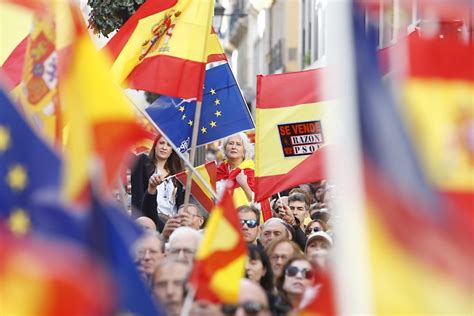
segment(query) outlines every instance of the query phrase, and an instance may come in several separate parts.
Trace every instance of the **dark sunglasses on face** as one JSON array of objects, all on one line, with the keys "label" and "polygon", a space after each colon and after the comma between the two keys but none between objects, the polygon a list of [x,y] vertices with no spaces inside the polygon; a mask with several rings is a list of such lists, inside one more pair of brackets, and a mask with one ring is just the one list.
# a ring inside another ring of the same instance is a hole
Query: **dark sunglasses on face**
[{"label": "dark sunglasses on face", "polygon": [[269,308],[264,306],[260,303],[251,301],[248,301],[237,305],[226,304],[222,305],[222,306],[221,310],[224,315],[235,315],[236,312],[239,307],[242,307],[246,314],[249,315],[257,315],[260,311],[268,309]]},{"label": "dark sunglasses on face", "polygon": [[307,279],[312,279],[314,275],[312,271],[310,270],[304,269],[306,268],[300,269],[295,266],[289,266],[286,270],[286,275],[290,277],[294,277],[295,276],[300,272],[303,277]]},{"label": "dark sunglasses on face", "polygon": [[313,232],[317,232],[321,231],[321,228],[317,226],[313,227],[313,229],[307,229],[306,232],[307,235],[313,233]]},{"label": "dark sunglasses on face", "polygon": [[257,225],[257,220],[252,219],[248,219],[244,220],[245,219],[241,220],[240,220],[242,227],[245,225],[247,225],[248,228],[255,228]]}]

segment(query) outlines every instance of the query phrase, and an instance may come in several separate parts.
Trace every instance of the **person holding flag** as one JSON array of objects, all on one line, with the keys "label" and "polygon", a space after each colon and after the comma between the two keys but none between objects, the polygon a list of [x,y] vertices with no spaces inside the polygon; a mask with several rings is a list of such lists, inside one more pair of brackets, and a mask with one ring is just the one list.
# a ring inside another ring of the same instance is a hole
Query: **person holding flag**
[{"label": "person holding flag", "polygon": [[179,206],[183,203],[183,188],[175,179],[169,178],[183,170],[182,162],[178,156],[172,149],[168,142],[159,134],[155,140],[151,149],[148,155],[143,154],[139,156],[136,163],[131,172],[132,194],[132,205],[140,209],[143,214],[153,220],[160,231],[170,216],[175,215]]},{"label": "person holding flag", "polygon": [[225,187],[226,180],[232,180],[234,184],[232,190],[233,199],[236,207],[243,205],[247,205],[253,200],[254,182],[254,171],[255,165],[252,159],[254,149],[245,133],[240,132],[224,139],[222,147],[225,159],[219,166],[217,170],[217,180],[216,187],[218,192],[221,192]]}]

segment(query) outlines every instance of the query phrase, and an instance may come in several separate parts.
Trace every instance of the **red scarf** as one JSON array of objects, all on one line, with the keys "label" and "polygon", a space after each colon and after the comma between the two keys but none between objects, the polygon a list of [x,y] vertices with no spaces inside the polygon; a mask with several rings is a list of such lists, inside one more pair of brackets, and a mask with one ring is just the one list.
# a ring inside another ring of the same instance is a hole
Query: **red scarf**
[{"label": "red scarf", "polygon": [[[235,170],[229,171],[229,167],[227,162],[222,162],[217,169],[217,181],[224,180],[231,180],[235,183],[233,189],[239,188],[240,187],[239,183],[235,180],[238,174],[242,171],[239,167],[234,169]],[[244,173],[247,177],[247,182],[251,190],[254,191],[255,184],[254,179],[254,170],[250,168],[245,168],[244,170],[243,168]]]}]

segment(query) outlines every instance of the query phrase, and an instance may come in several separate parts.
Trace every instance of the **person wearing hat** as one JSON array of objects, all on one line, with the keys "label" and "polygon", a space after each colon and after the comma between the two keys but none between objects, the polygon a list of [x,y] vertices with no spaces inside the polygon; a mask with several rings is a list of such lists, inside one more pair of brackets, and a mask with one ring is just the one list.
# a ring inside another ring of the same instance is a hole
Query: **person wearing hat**
[{"label": "person wearing hat", "polygon": [[313,233],[309,235],[306,243],[305,252],[307,259],[311,261],[315,265],[320,268],[324,269],[326,266],[328,255],[333,243],[332,237],[324,231],[319,231]]}]

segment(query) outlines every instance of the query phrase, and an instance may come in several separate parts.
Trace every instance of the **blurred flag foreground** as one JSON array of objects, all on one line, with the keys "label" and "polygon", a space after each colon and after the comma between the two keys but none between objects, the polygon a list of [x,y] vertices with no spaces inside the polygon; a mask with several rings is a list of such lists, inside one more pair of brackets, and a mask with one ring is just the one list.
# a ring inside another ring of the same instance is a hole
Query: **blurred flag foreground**
[{"label": "blurred flag foreground", "polygon": [[[133,222],[118,210],[95,199],[88,211],[78,212],[62,207],[58,199],[61,161],[31,129],[14,106],[2,93],[0,99],[0,178],[7,180],[0,182],[0,237],[2,241],[0,245],[0,292],[3,298],[9,298],[7,305],[0,306],[1,314],[42,315],[107,315],[114,311],[131,311],[143,315],[156,314],[156,309],[129,253],[134,241],[139,237],[140,231]],[[71,262],[75,263],[71,272]],[[74,303],[70,297],[75,297]]]},{"label": "blurred flag foreground", "polygon": [[236,303],[238,298],[241,278],[244,277],[246,257],[246,247],[242,236],[240,223],[229,191],[225,190],[221,200],[212,211],[208,220],[204,237],[198,250],[194,267],[190,278],[190,282],[196,292],[196,299],[207,300],[213,302],[232,303]]},{"label": "blurred flag foreground", "polygon": [[[52,151],[31,128],[19,111],[4,94],[0,95],[0,191],[0,291],[2,299],[0,314],[29,315],[112,315],[122,312],[130,312],[140,315],[158,315],[155,304],[139,275],[129,251],[141,232],[135,224],[121,212],[100,199],[104,197],[103,190],[94,190],[93,195],[87,183],[94,183],[93,187],[103,189],[102,184],[110,185],[126,151],[143,133],[135,119],[133,110],[120,88],[114,85],[108,73],[106,61],[99,56],[89,39],[76,9],[72,7],[74,32],[71,38],[74,43],[70,48],[69,60],[61,60],[58,78],[61,104],[66,114],[68,147],[64,151],[64,160]],[[59,192],[66,186],[74,199],[78,193],[84,193],[92,198],[79,206],[62,203]],[[7,305],[2,301],[5,297],[9,298]],[[61,30],[65,25],[57,25]]]},{"label": "blurred flag foreground", "polygon": [[375,33],[366,33],[363,18],[356,12],[354,27],[358,98],[358,112],[364,158],[364,175],[366,194],[372,294],[376,314],[472,314],[473,273],[472,230],[473,217],[472,206],[450,203],[440,191],[448,191],[469,196],[472,204],[473,182],[472,146],[467,142],[469,117],[472,127],[472,117],[474,86],[472,67],[473,45],[454,41],[444,41],[438,38],[428,39],[410,35],[408,44],[409,58],[409,76],[402,87],[405,105],[399,108],[381,80],[381,75],[377,65]]},{"label": "blurred flag foreground", "polygon": [[303,183],[317,181],[325,177],[324,158],[327,145],[331,141],[325,130],[325,107],[330,105],[324,98],[321,87],[322,69],[314,69],[306,71],[266,76],[258,75],[257,80],[256,147],[255,201],[261,201],[273,194]]},{"label": "blurred flag foreground", "polygon": [[65,121],[69,125],[65,153],[65,192],[67,197],[77,199],[82,196],[87,185],[92,161],[97,158],[104,169],[104,189],[110,189],[116,178],[119,169],[132,145],[147,137],[147,132],[139,125],[132,105],[118,86],[113,83],[109,70],[106,56],[97,52],[91,41],[79,16],[74,17],[76,36],[72,46],[70,58],[60,74],[60,96],[65,115]]}]

